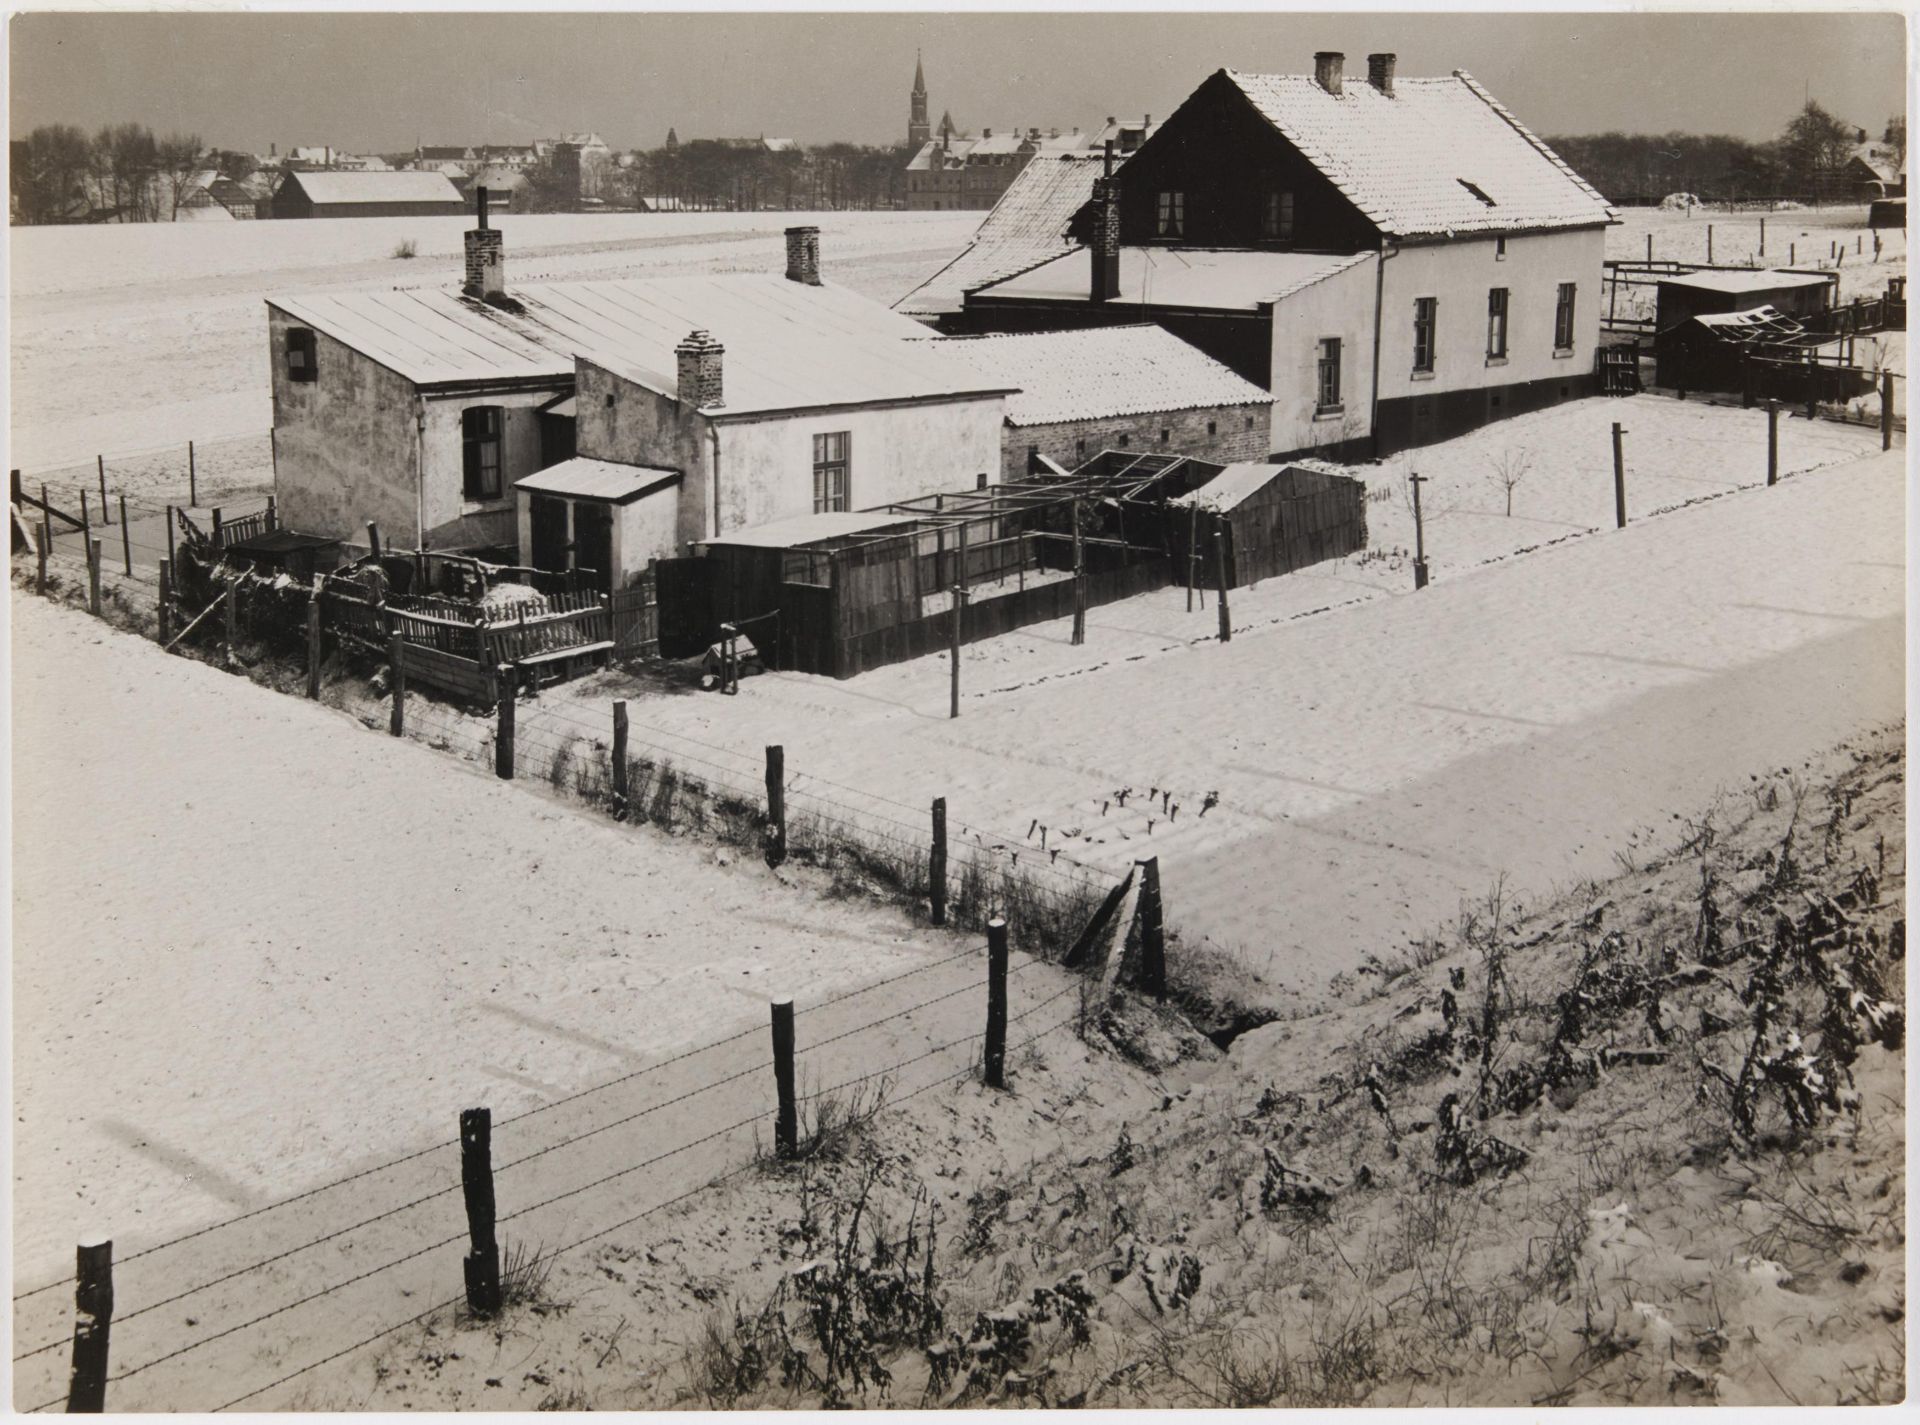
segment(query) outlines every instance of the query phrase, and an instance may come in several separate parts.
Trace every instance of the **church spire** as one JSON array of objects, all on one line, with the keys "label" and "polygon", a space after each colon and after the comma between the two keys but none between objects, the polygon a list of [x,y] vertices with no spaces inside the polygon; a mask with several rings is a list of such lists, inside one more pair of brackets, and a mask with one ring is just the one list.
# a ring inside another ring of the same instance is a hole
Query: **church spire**
[{"label": "church spire", "polygon": [[914,82],[910,95],[910,112],[907,141],[909,147],[916,150],[924,146],[933,136],[928,117],[928,98],[921,57],[917,49]]},{"label": "church spire", "polygon": [[924,97],[927,93],[922,64],[921,53],[917,48],[916,53],[916,68],[912,94]]}]

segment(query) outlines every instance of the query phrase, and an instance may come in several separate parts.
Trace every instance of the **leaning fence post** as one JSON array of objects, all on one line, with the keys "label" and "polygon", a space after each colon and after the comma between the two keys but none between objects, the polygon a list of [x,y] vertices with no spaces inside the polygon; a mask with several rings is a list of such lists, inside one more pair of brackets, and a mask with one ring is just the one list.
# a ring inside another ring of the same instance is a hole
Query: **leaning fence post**
[{"label": "leaning fence post", "polygon": [[777,1100],[775,1135],[776,1156],[782,1160],[790,1160],[798,1155],[798,1120],[795,1090],[794,1050],[795,1046],[793,1005],[791,999],[773,1001],[771,1005],[771,1029]]},{"label": "leaning fence post", "polygon": [[495,1231],[495,1200],[490,1151],[491,1117],[487,1107],[462,1111],[460,1121],[462,1183],[471,1247],[463,1265],[468,1306],[475,1315],[485,1317],[497,1314],[502,1304],[499,1251]]},{"label": "leaning fence post", "polygon": [[69,1385],[66,1407],[67,1413],[104,1413],[108,1366],[110,1327],[114,1304],[112,1278],[112,1244],[110,1240],[79,1242],[76,1259],[75,1319]]},{"label": "leaning fence post", "polygon": [[389,636],[389,657],[392,703],[390,715],[390,736],[399,737],[404,734],[405,702],[405,639],[397,632]]},{"label": "leaning fence post", "polygon": [[1141,956],[1139,978],[1141,990],[1163,1001],[1167,993],[1162,903],[1157,856],[1136,862],[1142,872],[1138,905]]},{"label": "leaning fence post", "polygon": [[1779,403],[1775,400],[1769,399],[1767,408],[1768,428],[1767,461],[1767,485],[1771,487],[1777,483],[1778,473],[1778,427]]},{"label": "leaning fence post", "polygon": [[89,602],[90,612],[97,617],[102,615],[101,587],[102,543],[98,537],[89,537],[87,545],[89,588]]},{"label": "leaning fence post", "polygon": [[932,837],[929,864],[929,887],[930,921],[933,926],[944,926],[947,922],[947,819],[945,797],[935,797],[932,803]]},{"label": "leaning fence post", "polygon": [[768,745],[765,750],[766,764],[765,775],[768,819],[766,856],[769,867],[778,867],[786,858],[786,818],[784,794],[784,750],[782,745]]},{"label": "leaning fence post", "polygon": [[127,520],[127,508],[125,494],[118,496],[120,523],[122,534],[124,572],[130,577],[132,573],[130,538]]},{"label": "leaning fence post", "polygon": [[159,563],[158,586],[158,639],[163,647],[170,642],[171,628],[171,602],[172,560],[164,560]]},{"label": "leaning fence post", "polygon": [[625,812],[629,794],[627,749],[629,728],[627,705],[626,700],[616,700],[613,704],[613,736],[611,756],[612,789],[616,811]]},{"label": "leaning fence post", "polygon": [[47,573],[48,541],[47,531],[43,525],[34,529],[37,560],[37,564],[35,594],[42,596],[46,595]]},{"label": "leaning fence post", "polygon": [[109,503],[103,455],[97,455],[98,475],[98,483],[100,498],[101,514],[103,523],[111,523],[109,512]]},{"label": "leaning fence post", "polygon": [[1004,917],[996,914],[988,921],[988,990],[985,1041],[983,1053],[983,1079],[988,1088],[1005,1089],[1005,1064],[1007,1013],[1008,929]]},{"label": "leaning fence post", "polygon": [[500,684],[497,705],[496,760],[496,777],[512,781],[514,774],[515,704],[518,684],[517,671],[512,665],[503,664],[500,668]]},{"label": "leaning fence post", "polygon": [[1218,586],[1218,612],[1219,642],[1231,642],[1232,630],[1229,609],[1227,569],[1225,543],[1225,520],[1223,516],[1213,532],[1216,575]]},{"label": "leaning fence post", "polygon": [[1616,514],[1616,528],[1625,528],[1628,522],[1626,504],[1622,439],[1624,433],[1620,423],[1614,421],[1611,428]]},{"label": "leaning fence post", "polygon": [[1890,450],[1892,442],[1894,409],[1893,400],[1894,378],[1892,372],[1883,372],[1881,380],[1881,407],[1880,418],[1883,451]]}]

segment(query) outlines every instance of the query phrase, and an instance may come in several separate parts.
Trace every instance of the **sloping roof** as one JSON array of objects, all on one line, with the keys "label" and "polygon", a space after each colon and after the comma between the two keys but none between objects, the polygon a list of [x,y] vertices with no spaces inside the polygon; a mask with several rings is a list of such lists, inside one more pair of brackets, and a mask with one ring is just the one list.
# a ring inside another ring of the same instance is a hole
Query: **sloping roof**
[{"label": "sloping roof", "polygon": [[693,329],[707,330],[722,344],[724,405],[712,413],[722,416],[804,408],[995,393],[1005,389],[931,350],[922,326],[835,284],[808,286],[771,274],[732,274],[526,285],[509,289],[516,310],[507,310],[440,289],[343,292],[270,299],[271,304],[423,386],[571,377],[576,356],[669,397],[677,396],[677,346]]},{"label": "sloping roof", "polygon": [[1397,238],[1603,225],[1617,217],[1605,199],[1463,70],[1444,78],[1400,78],[1391,97],[1364,81],[1350,79],[1335,96],[1308,75],[1260,75],[1221,71],[1265,119],[1382,231]]},{"label": "sloping roof", "polygon": [[1091,199],[1093,182],[1101,175],[1101,155],[1090,153],[1062,153],[1038,155],[1017,175],[982,222],[969,243],[951,262],[895,303],[896,310],[915,315],[932,315],[960,310],[965,293],[1075,249],[1067,230],[1075,214]]},{"label": "sloping roof", "polygon": [[698,542],[705,546],[738,546],[774,549],[802,548],[825,541],[918,523],[920,516],[870,512],[823,512],[798,516],[732,532]]},{"label": "sloping roof", "polygon": [[1173,498],[1170,504],[1222,511],[1231,510],[1264,488],[1285,470],[1286,466],[1261,462],[1235,462],[1226,466],[1210,481],[1184,495]]},{"label": "sloping roof", "polygon": [[514,488],[539,493],[624,504],[680,482],[683,472],[577,456],[514,481]]},{"label": "sloping roof", "polygon": [[940,338],[929,343],[970,365],[983,376],[1021,389],[1007,398],[1007,423],[1018,426],[1207,407],[1269,402],[1270,394],[1162,328],[1150,324],[1030,334]]},{"label": "sloping roof", "polygon": [[442,173],[409,171],[380,173],[342,172],[299,172],[290,174],[287,181],[297,184],[315,204],[356,204],[444,202],[454,205],[462,204],[459,193]]},{"label": "sloping roof", "polygon": [[[1264,302],[1276,301],[1337,272],[1372,260],[1373,254],[1324,254],[1228,249],[1123,247],[1120,254],[1120,283],[1114,303],[1214,310],[1256,310]],[[1090,251],[1081,247],[1034,268],[986,286],[984,295],[1047,301],[1088,301],[1091,281]]]},{"label": "sloping roof", "polygon": [[1823,275],[1764,269],[1750,270],[1726,270],[1686,273],[1660,278],[1660,286],[1672,285],[1691,289],[1732,294],[1772,291],[1800,287],[1827,285],[1831,279]]}]

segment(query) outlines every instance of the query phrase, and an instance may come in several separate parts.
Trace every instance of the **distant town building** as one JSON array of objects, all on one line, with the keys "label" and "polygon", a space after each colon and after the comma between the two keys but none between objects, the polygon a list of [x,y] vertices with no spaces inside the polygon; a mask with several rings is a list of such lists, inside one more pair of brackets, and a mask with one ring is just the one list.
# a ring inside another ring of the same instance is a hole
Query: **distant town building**
[{"label": "distant town building", "polygon": [[270,201],[270,217],[277,219],[459,215],[465,209],[458,191],[444,174],[424,172],[348,173],[291,171],[283,178]]},{"label": "distant town building", "polygon": [[906,207],[916,211],[990,210],[1022,170],[1037,154],[1082,151],[1090,141],[1077,127],[1065,135],[1057,127],[1044,131],[1036,127],[996,130],[986,127],[977,139],[960,132],[949,111],[943,113],[938,129],[927,131],[928,98],[922,66],[917,57],[914,85],[910,92],[909,145],[914,149],[906,165]]}]

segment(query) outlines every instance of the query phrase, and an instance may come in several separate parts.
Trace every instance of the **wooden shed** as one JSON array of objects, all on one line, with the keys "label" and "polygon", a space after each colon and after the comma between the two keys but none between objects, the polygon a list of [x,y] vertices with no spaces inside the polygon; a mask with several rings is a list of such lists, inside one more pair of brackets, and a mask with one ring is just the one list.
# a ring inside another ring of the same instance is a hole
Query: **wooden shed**
[{"label": "wooden shed", "polygon": [[1183,579],[1191,555],[1196,584],[1217,588],[1216,557],[1211,542],[1215,530],[1223,533],[1227,588],[1237,588],[1363,550],[1367,547],[1366,488],[1361,480],[1309,467],[1246,462],[1226,466],[1208,482],[1168,502],[1167,532],[1177,578]]},{"label": "wooden shed", "polygon": [[1760,269],[1707,269],[1662,278],[1658,284],[1656,331],[1666,330],[1697,315],[1747,311],[1768,305],[1787,317],[1811,317],[1831,307],[1838,283],[1838,273],[1813,273]]},{"label": "wooden shed", "polygon": [[288,172],[270,201],[269,212],[274,219],[365,217],[460,216],[467,210],[459,192],[445,176],[436,172],[296,172]]}]

